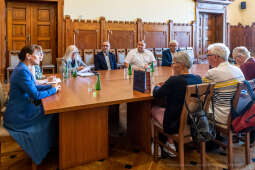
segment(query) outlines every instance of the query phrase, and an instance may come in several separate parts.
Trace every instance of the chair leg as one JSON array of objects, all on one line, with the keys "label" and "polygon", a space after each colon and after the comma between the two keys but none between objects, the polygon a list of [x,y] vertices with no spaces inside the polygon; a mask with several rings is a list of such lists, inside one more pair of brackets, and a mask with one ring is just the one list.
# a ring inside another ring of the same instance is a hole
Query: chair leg
[{"label": "chair leg", "polygon": [[228,135],[228,170],[232,170],[233,168],[233,152],[232,143],[233,145],[232,138],[232,132],[233,131],[229,130]]},{"label": "chair leg", "polygon": [[156,126],[154,126],[154,160],[157,161],[158,161],[158,148],[157,150],[158,146],[158,131]]},{"label": "chair leg", "polygon": [[0,141],[0,166],[2,163],[2,155],[1,157],[2,153],[1,146],[2,146]]},{"label": "chair leg", "polygon": [[206,160],[205,155],[206,153],[205,148],[205,144],[206,146],[205,142],[201,142],[200,145],[200,150],[201,164],[201,170],[205,170],[206,169],[205,164],[206,166]]},{"label": "chair leg", "polygon": [[251,163],[250,160],[250,132],[248,132],[246,133],[245,142],[245,155],[246,165],[249,165]]},{"label": "chair leg", "polygon": [[37,170],[37,166],[32,160],[32,170]]},{"label": "chair leg", "polygon": [[178,152],[179,158],[180,170],[184,170],[184,140],[182,137],[179,141],[178,146]]}]

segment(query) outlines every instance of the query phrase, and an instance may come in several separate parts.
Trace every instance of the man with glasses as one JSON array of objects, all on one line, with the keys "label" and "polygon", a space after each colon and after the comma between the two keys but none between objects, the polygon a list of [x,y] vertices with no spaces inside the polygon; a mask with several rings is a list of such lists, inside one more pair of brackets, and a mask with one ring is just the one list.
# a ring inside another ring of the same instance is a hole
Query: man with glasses
[{"label": "man with glasses", "polygon": [[214,88],[212,100],[213,100],[214,110],[216,123],[220,126],[224,128],[227,128],[228,115],[229,115],[231,106],[231,102],[232,98],[236,91],[237,83],[244,80],[244,76],[242,72],[239,68],[234,65],[233,65],[228,62],[228,58],[230,53],[229,49],[225,44],[221,43],[216,43],[214,44],[209,45],[207,55],[209,64],[211,65],[212,69],[208,70],[208,71],[203,79],[204,82],[212,82],[216,83]]},{"label": "man with glasses", "polygon": [[178,42],[175,40],[173,40],[169,42],[169,49],[163,51],[162,56],[162,66],[171,66],[172,64],[172,59],[175,53],[179,51],[178,48]]},{"label": "man with glasses", "polygon": [[95,70],[112,70],[117,69],[116,58],[114,54],[109,51],[110,49],[110,43],[108,41],[104,41],[106,42],[103,42],[103,47],[102,51],[95,55],[94,60],[95,66]]}]

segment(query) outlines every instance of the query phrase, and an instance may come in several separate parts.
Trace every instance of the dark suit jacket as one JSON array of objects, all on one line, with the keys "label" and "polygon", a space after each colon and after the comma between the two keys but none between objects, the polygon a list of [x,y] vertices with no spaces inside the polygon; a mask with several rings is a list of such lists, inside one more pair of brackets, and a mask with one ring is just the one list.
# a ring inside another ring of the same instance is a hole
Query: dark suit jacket
[{"label": "dark suit jacket", "polygon": [[[172,56],[170,50],[171,49],[166,49],[168,50],[164,50],[162,54],[162,66],[171,66],[172,64]],[[180,51],[181,50],[177,49],[176,52]]]},{"label": "dark suit jacket", "polygon": [[[103,51],[101,53],[100,51],[97,55],[96,54],[94,58],[95,70],[108,70],[107,64],[105,58]],[[109,53],[109,57],[111,68],[111,70],[117,69],[116,59],[114,54],[110,52]]]}]

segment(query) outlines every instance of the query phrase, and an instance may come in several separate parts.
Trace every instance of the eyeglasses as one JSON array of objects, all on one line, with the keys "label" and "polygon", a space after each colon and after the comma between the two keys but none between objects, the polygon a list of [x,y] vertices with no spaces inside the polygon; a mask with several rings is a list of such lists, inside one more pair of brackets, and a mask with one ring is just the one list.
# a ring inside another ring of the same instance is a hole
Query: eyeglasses
[{"label": "eyeglasses", "polygon": [[207,57],[212,56],[216,56],[213,54],[206,54]]}]

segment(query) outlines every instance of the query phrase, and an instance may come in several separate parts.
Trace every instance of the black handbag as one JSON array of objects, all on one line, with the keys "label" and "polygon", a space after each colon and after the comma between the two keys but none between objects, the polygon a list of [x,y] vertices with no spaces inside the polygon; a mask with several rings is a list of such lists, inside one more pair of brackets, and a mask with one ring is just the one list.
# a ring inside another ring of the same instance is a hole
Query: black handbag
[{"label": "black handbag", "polygon": [[208,115],[204,109],[205,102],[209,94],[210,84],[205,94],[199,96],[198,93],[198,84],[196,87],[196,95],[191,97],[191,100],[187,104],[185,100],[185,105],[188,112],[188,123],[190,126],[191,134],[193,141],[198,142],[206,142],[215,138],[216,137],[215,128],[215,124],[214,113],[212,114],[213,116],[209,122]]}]

